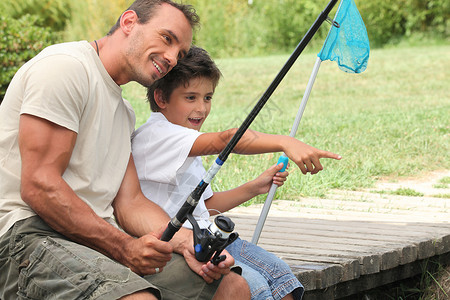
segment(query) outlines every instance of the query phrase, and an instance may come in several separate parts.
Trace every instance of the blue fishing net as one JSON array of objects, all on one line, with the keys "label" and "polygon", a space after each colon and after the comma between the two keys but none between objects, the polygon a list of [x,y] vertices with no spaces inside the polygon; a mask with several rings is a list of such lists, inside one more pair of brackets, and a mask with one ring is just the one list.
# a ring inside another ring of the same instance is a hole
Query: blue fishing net
[{"label": "blue fishing net", "polygon": [[353,0],[342,0],[335,15],[334,22],[338,23],[339,27],[333,26],[330,30],[321,51],[318,55],[322,61],[329,60],[336,61],[340,69],[349,73],[361,73],[366,69],[369,57],[370,46],[365,25]]}]

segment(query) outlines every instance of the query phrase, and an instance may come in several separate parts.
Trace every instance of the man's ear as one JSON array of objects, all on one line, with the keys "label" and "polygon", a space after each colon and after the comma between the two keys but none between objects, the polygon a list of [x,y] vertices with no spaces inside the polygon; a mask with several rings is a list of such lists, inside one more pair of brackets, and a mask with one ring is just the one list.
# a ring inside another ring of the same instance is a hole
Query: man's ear
[{"label": "man's ear", "polygon": [[161,89],[155,89],[154,92],[154,98],[156,103],[160,109],[165,109],[167,104],[163,97],[163,94]]},{"label": "man's ear", "polygon": [[138,21],[138,17],[135,11],[131,10],[127,10],[121,15],[120,20],[120,26],[123,32],[128,35],[130,33],[137,22]]}]

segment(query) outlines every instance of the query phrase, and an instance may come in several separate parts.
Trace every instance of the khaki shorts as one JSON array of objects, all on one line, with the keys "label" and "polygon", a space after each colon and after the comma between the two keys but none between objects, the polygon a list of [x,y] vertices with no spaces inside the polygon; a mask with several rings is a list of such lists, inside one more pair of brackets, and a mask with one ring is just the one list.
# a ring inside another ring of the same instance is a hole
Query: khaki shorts
[{"label": "khaki shorts", "polygon": [[0,238],[0,299],[4,300],[17,299],[116,299],[140,290],[148,290],[160,299],[212,299],[220,281],[208,284],[188,267],[181,255],[173,254],[173,258],[164,268],[162,273],[142,277],[134,273],[129,269],[100,253],[92,249],[73,242],[49,228],[37,215],[17,222],[7,233]]}]

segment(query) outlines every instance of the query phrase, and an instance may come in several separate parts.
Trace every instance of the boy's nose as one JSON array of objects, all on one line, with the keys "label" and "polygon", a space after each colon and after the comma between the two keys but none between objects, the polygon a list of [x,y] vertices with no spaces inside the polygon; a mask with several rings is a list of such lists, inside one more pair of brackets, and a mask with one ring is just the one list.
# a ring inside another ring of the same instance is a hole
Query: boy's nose
[{"label": "boy's nose", "polygon": [[196,108],[197,108],[197,111],[201,112],[205,112],[206,110],[206,103],[205,105],[204,101],[198,101]]}]

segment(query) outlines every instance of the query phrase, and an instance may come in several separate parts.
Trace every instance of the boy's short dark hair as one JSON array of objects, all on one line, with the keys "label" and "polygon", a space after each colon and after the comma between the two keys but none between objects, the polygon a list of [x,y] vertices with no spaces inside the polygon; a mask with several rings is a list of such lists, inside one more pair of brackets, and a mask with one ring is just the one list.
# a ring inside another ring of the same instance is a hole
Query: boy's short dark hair
[{"label": "boy's short dark hair", "polygon": [[201,77],[211,80],[214,90],[222,74],[217,66],[210,57],[207,51],[199,47],[192,45],[186,56],[179,60],[176,66],[162,78],[154,82],[147,90],[147,100],[149,101],[151,110],[156,113],[161,110],[155,101],[154,96],[154,91],[157,89],[161,90],[164,101],[168,101],[173,90],[182,85],[187,86],[192,79]]},{"label": "boy's short dark hair", "polygon": [[[138,22],[141,24],[146,24],[153,16],[155,12],[155,7],[164,3],[168,4],[180,10],[185,16],[194,30],[199,24],[199,17],[196,12],[193,6],[188,4],[183,4],[177,3],[171,0],[135,0],[131,5],[126,11],[131,10],[135,11],[138,17]],[[120,26],[120,16],[117,21],[115,25],[111,28],[107,35],[113,34]]]}]

